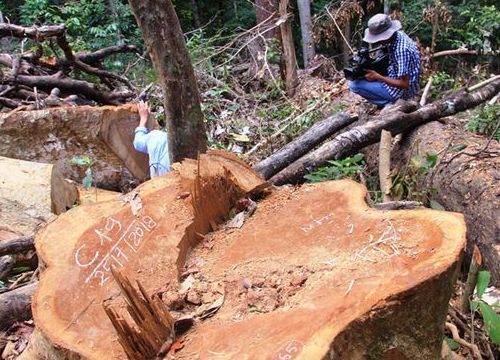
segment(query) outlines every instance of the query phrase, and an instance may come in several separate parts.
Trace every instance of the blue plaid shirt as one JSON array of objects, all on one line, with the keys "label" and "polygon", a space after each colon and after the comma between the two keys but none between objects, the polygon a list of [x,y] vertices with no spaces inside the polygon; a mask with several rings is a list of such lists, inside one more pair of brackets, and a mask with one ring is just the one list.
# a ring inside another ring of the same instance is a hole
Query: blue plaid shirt
[{"label": "blue plaid shirt", "polygon": [[395,79],[402,79],[403,76],[408,75],[409,77],[409,88],[405,90],[400,88],[393,87],[384,83],[383,85],[386,87],[391,96],[395,99],[403,98],[404,99],[410,99],[414,97],[419,90],[420,66],[420,56],[415,43],[402,31],[397,31],[395,40],[389,45],[390,63],[388,69],[388,77]]}]

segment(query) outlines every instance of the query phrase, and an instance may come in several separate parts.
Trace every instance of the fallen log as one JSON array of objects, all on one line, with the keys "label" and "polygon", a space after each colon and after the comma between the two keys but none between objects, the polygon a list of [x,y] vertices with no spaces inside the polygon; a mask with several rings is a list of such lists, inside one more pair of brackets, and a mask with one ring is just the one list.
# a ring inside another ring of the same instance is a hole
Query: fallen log
[{"label": "fallen log", "polygon": [[356,121],[358,117],[343,113],[338,113],[315,124],[303,134],[295,139],[273,154],[256,165],[254,169],[267,179],[269,178],[287,166],[295,160],[301,157],[316,146],[338,131],[346,127]]},{"label": "fallen log", "polygon": [[[2,185],[0,188],[0,201],[5,207],[2,206],[2,212],[23,212],[28,213],[30,217],[39,219],[42,221],[47,221],[55,214],[60,214],[71,208],[76,202],[78,194],[75,186],[65,181],[58,168],[50,164],[37,163],[15,159],[0,157],[0,182]],[[0,221],[0,225],[6,228],[10,227],[14,224],[4,224]]]},{"label": "fallen log", "polygon": [[[126,105],[118,107],[92,107],[88,106],[47,109],[35,111],[19,111],[13,114],[0,114],[0,155],[31,161],[52,163],[58,166],[64,177],[80,183],[85,176],[86,166],[71,165],[71,159],[88,155],[94,162],[92,166],[93,186],[113,190],[130,190],[149,176],[148,156],[138,152],[133,148],[134,129],[138,124],[136,105]],[[153,118],[147,126],[153,127]]]},{"label": "fallen log", "polygon": [[28,320],[32,318],[31,299],[38,285],[38,282],[33,282],[29,284],[8,292],[0,294],[0,330],[7,330],[14,322],[19,321]]},{"label": "fallen log", "polygon": [[112,267],[131,280],[138,280],[147,294],[160,292],[175,321],[190,313],[198,324],[185,334],[184,348],[171,355],[176,358],[209,357],[216,353],[235,359],[299,358],[318,359],[333,357],[341,359],[365,358],[375,346],[383,356],[397,352],[401,358],[424,360],[438,358],[443,338],[443,326],[465,239],[465,228],[461,215],[431,210],[379,211],[369,208],[364,200],[366,189],[351,181],[343,181],[270,189],[267,197],[260,201],[254,214],[238,229],[226,229],[223,225],[238,199],[267,185],[259,176],[236,158],[219,153],[201,154],[199,161],[187,161],[166,176],[155,178],[136,189],[142,206],[134,216],[130,204],[124,205],[117,200],[81,206],[61,216],[37,234],[36,247],[46,266],[40,277],[40,287],[33,300],[33,313],[39,335],[36,339],[50,358],[126,359],[118,337],[101,304],[123,306],[118,297],[119,291],[110,274]]},{"label": "fallen log", "polygon": [[24,237],[16,238],[10,240],[0,241],[0,256],[21,253],[30,251],[35,249],[34,246],[34,236],[26,236]]},{"label": "fallen log", "polygon": [[342,133],[316,150],[302,157],[272,177],[270,181],[276,185],[281,185],[287,183],[296,183],[301,181],[304,175],[325,164],[330,159],[339,159],[354,154],[365,146],[373,144],[379,141],[382,130],[389,130],[393,136],[442,117],[449,116],[476,106],[495,96],[500,90],[500,78],[472,93],[460,92],[449,98],[434,102],[410,113],[393,112],[381,114],[365,124],[353,128],[346,132]]},{"label": "fallen log", "polygon": [[472,256],[474,244],[478,246],[482,256],[483,264],[492,274],[492,284],[500,287],[500,254],[498,250],[500,246],[500,205],[498,198],[500,191],[500,145],[498,141],[475,135],[463,130],[463,125],[456,122],[451,117],[444,122],[432,122],[416,129],[402,142],[400,147],[394,150],[392,160],[400,169],[415,154],[413,149],[418,149],[420,155],[431,154],[437,154],[438,158],[436,166],[428,171],[423,182],[427,189],[436,189],[431,197],[448,210],[459,212],[464,214],[467,227],[467,248],[468,260]]},{"label": "fallen log", "polygon": [[11,272],[15,264],[15,260],[13,256],[7,255],[5,256],[0,256],[0,281],[4,281],[7,278]]}]

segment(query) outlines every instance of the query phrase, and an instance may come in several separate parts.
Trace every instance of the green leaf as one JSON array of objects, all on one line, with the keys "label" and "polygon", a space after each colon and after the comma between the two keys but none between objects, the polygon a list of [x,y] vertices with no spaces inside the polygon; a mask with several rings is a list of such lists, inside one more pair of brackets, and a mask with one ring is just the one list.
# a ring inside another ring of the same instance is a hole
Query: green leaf
[{"label": "green leaf", "polygon": [[89,190],[92,185],[92,180],[93,182],[92,176],[92,172],[91,168],[88,168],[85,173],[86,175],[83,180],[82,183],[83,186],[85,190]]},{"label": "green leaf", "polygon": [[476,311],[479,307],[479,303],[478,301],[474,301],[474,300],[470,302],[470,306],[472,311]]},{"label": "green leaf", "polygon": [[489,271],[480,271],[478,275],[476,286],[477,295],[480,299],[490,282],[491,274]]},{"label": "green leaf", "polygon": [[436,165],[438,158],[437,154],[431,153],[426,153],[426,157],[427,164],[429,168],[433,168]]},{"label": "green leaf", "polygon": [[458,343],[454,340],[448,337],[445,337],[445,339],[449,347],[452,351],[458,350],[460,348],[460,344]]},{"label": "green leaf", "polygon": [[493,343],[500,346],[500,316],[484,301],[479,302],[479,306],[484,322],[484,324]]},{"label": "green leaf", "polygon": [[432,209],[441,210],[445,210],[445,208],[438,202],[434,200],[430,200],[430,206]]}]

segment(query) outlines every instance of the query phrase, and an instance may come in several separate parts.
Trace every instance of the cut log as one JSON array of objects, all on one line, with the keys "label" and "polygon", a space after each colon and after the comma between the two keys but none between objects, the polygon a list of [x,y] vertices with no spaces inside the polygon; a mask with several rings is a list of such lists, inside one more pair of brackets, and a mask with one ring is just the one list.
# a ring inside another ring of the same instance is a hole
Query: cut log
[{"label": "cut log", "polygon": [[297,159],[301,157],[338,131],[346,127],[356,121],[357,117],[349,115],[345,113],[338,113],[315,124],[303,134],[295,139],[273,154],[256,165],[254,169],[267,179],[271,177]]},{"label": "cut log", "polygon": [[266,185],[256,173],[233,157],[226,158],[220,153],[212,153],[174,168],[167,176],[155,178],[136,188],[143,207],[134,217],[130,206],[114,201],[81,206],[61,216],[37,234],[36,247],[47,266],[41,274],[40,286],[33,302],[34,320],[46,344],[52,344],[51,358],[81,357],[91,359],[126,358],[113,327],[100,304],[104,301],[120,307],[119,290],[110,277],[111,266],[131,280],[137,279],[144,287],[143,293],[160,292],[176,320],[189,313],[199,323],[186,333],[183,349],[172,355],[176,358],[208,357],[221,353],[228,359],[261,359],[322,358],[357,359],[366,358],[374,348],[382,354],[401,354],[400,358],[423,360],[438,358],[443,338],[443,326],[454,281],[465,242],[465,226],[461,215],[426,209],[405,211],[380,211],[369,208],[364,200],[366,189],[350,180],[294,187],[275,188],[259,203],[256,212],[238,229],[225,229],[222,224],[237,199]]},{"label": "cut log", "polygon": [[[225,156],[218,152],[200,155],[199,163],[191,160],[167,176],[155,178],[136,189],[141,205],[136,217],[132,213],[130,202],[125,204],[119,199],[80,206],[61,216],[38,233],[36,240],[37,252],[48,268],[41,273],[40,288],[33,303],[35,321],[41,332],[54,344],[62,349],[63,357],[72,352],[87,358],[99,359],[106,358],[111,355],[124,358],[124,354],[118,343],[112,340],[117,338],[114,330],[101,305],[103,299],[114,298],[118,289],[111,279],[110,269],[113,265],[125,276],[138,279],[149,290],[162,287],[169,281],[175,282],[189,250],[202,239],[204,234],[216,227],[227,219],[230,209],[241,196],[260,190],[266,183],[245,164],[233,156]],[[106,302],[111,307],[114,303],[112,299]]]},{"label": "cut log", "polygon": [[1,185],[0,190],[0,228],[27,236],[33,235],[35,229],[38,224],[48,221],[55,214],[60,214],[73,206],[77,200],[77,192],[75,186],[65,181],[57,167],[50,164],[37,163],[8,158],[0,157],[0,181]]},{"label": "cut log", "polygon": [[426,175],[425,185],[427,189],[436,189],[432,197],[447,210],[459,212],[464,214],[467,227],[467,248],[468,260],[471,256],[474,244],[478,246],[482,256],[483,264],[492,274],[492,282],[495,286],[500,287],[500,220],[500,205],[498,198],[500,191],[500,156],[500,143],[495,140],[489,141],[484,137],[472,134],[462,129],[463,125],[450,118],[444,123],[433,122],[420,127],[413,132],[401,145],[399,149],[394,151],[392,161],[401,168],[415,153],[413,149],[418,148],[419,154],[438,154],[438,162],[435,168],[431,169]]},{"label": "cut log", "polygon": [[35,249],[34,246],[34,240],[33,236],[27,236],[23,237],[17,238],[9,240],[0,241],[0,256],[27,252]]},{"label": "cut log", "polygon": [[270,181],[277,185],[300,182],[306,174],[323,165],[329,160],[342,158],[354,154],[364,147],[375,143],[379,141],[382,129],[390,131],[393,136],[442,117],[449,116],[476,106],[495,96],[500,90],[500,78],[471,93],[461,92],[451,97],[425,106],[413,112],[406,114],[395,112],[381,114],[365,124],[357,126],[339,135],[332,140],[324,144],[316,150],[302,157],[272,177]]},{"label": "cut log", "polygon": [[134,130],[138,123],[138,117],[135,105],[127,105],[118,107],[93,107],[85,106],[79,107],[47,109],[36,111],[20,111],[10,115],[0,113],[0,154],[8,157],[32,161],[53,163],[57,164],[64,176],[80,183],[85,175],[85,167],[70,164],[72,158],[87,155],[95,162],[92,166],[93,180],[93,185],[104,189],[117,190],[122,189],[129,190],[149,176],[149,168],[147,155],[137,152],[133,147]]},{"label": "cut log", "polygon": [[19,321],[28,320],[32,318],[31,303],[31,299],[38,285],[37,281],[8,292],[0,294],[0,330],[7,330],[14,322]]}]

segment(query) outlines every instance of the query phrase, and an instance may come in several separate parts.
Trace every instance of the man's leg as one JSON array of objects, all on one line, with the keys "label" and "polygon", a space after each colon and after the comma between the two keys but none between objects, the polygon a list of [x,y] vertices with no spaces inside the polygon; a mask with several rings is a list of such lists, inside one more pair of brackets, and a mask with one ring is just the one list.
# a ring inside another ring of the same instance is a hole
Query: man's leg
[{"label": "man's leg", "polygon": [[380,82],[376,81],[358,80],[350,81],[349,80],[348,85],[351,91],[361,96],[371,103],[375,104],[379,106],[384,106],[394,102],[398,99],[394,99],[389,93],[384,85]]}]

